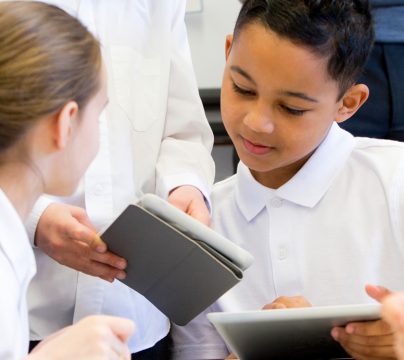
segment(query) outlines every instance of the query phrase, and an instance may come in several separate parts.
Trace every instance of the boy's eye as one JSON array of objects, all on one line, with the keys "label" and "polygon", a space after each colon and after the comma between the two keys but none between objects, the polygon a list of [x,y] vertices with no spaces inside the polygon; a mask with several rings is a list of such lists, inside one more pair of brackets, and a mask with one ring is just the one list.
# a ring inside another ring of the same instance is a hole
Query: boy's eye
[{"label": "boy's eye", "polygon": [[290,114],[294,116],[300,116],[304,115],[305,112],[307,112],[307,110],[303,110],[295,109],[285,105],[280,105],[283,110]]},{"label": "boy's eye", "polygon": [[254,96],[255,94],[255,92],[248,90],[246,90],[238,86],[233,82],[233,90],[237,93],[246,96]]}]

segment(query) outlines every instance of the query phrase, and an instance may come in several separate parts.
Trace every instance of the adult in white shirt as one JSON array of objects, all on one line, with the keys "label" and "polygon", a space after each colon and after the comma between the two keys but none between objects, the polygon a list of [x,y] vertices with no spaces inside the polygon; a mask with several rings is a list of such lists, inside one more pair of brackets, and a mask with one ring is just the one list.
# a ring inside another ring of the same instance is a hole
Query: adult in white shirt
[{"label": "adult in white shirt", "polygon": [[[356,83],[372,46],[372,23],[369,7],[364,3],[360,8],[355,0],[335,1],[291,1],[286,8],[283,0],[247,0],[240,11],[233,36],[228,37],[226,43],[227,60],[222,86],[221,107],[223,122],[241,160],[236,175],[216,185],[212,193],[213,225],[215,229],[253,254],[256,262],[245,272],[243,281],[221,297],[209,311],[230,311],[268,309],[314,305],[338,305],[379,301],[389,292],[384,289],[369,284],[382,284],[391,289],[398,290],[404,287],[404,191],[404,144],[398,142],[354,137],[336,124],[351,118],[367,99],[369,91],[366,85]],[[392,329],[384,320],[359,323],[352,323],[342,328],[333,328],[331,334],[354,359],[395,359]],[[173,329],[175,359],[220,359],[228,355],[228,350],[203,313],[186,327]]]},{"label": "adult in white shirt", "polygon": [[[6,360],[21,359],[28,354],[29,331],[26,295],[28,284],[36,272],[35,258],[23,223],[39,196],[44,192],[60,196],[71,194],[78,185],[78,181],[98,150],[98,118],[107,101],[106,75],[98,42],[77,20],[58,8],[39,3],[0,2],[0,133],[0,280],[1,290],[0,325],[0,358]],[[60,331],[41,343],[26,359],[128,359],[130,355],[126,342],[133,331],[133,323],[129,320],[103,316],[84,319],[76,325]]]},{"label": "adult in white shirt", "polygon": [[[170,326],[168,319],[142,296],[117,281],[110,283],[92,275],[111,281],[124,277],[125,261],[109,253],[99,253],[93,249],[96,245],[101,246],[94,231],[104,228],[129,203],[135,202],[142,193],[151,192],[159,194],[200,220],[208,222],[210,218],[206,203],[214,175],[214,166],[210,154],[213,138],[202,107],[193,73],[184,20],[185,0],[115,0],[87,1],[48,0],[75,15],[100,39],[109,75],[109,91],[110,103],[101,119],[101,149],[85,176],[80,190],[73,198],[65,199],[41,198],[27,226],[37,246],[35,253],[38,264],[38,271],[29,290],[29,304],[32,340],[40,340],[49,334],[90,314],[111,314],[125,316],[135,321],[138,331],[130,340],[131,352],[136,353],[152,347],[168,334]],[[57,201],[65,204],[49,204]],[[83,243],[95,245],[91,247]]]}]

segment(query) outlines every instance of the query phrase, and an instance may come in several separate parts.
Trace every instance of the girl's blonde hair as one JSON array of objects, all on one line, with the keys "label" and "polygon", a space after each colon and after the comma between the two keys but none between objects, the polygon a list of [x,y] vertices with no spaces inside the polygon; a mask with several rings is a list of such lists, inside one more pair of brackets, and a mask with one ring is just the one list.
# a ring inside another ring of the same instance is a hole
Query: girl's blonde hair
[{"label": "girl's blonde hair", "polygon": [[79,108],[83,108],[100,87],[100,74],[102,61],[99,43],[89,31],[76,19],[57,7],[39,2],[9,1],[11,2],[0,2],[0,152],[6,149],[16,142],[37,120],[49,115],[56,114],[67,102],[72,100],[78,103]]}]

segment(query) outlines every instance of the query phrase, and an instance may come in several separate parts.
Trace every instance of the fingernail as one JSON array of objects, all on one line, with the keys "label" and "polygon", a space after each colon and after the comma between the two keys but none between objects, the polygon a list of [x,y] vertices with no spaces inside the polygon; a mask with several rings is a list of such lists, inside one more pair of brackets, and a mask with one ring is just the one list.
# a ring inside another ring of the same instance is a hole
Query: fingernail
[{"label": "fingernail", "polygon": [[96,247],[96,251],[100,253],[104,253],[106,250],[106,246],[104,245],[99,245]]},{"label": "fingernail", "polygon": [[332,336],[334,340],[338,340],[338,334],[339,336],[338,331],[338,330],[334,328],[333,330],[332,328],[331,335]]},{"label": "fingernail", "polygon": [[122,280],[126,278],[126,274],[127,273],[121,272],[117,274],[116,278],[120,280]]},{"label": "fingernail", "polygon": [[353,334],[355,329],[353,325],[348,325],[345,327],[345,331],[349,334]]},{"label": "fingernail", "polygon": [[126,268],[127,264],[126,261],[120,261],[117,263],[117,267],[122,270]]}]

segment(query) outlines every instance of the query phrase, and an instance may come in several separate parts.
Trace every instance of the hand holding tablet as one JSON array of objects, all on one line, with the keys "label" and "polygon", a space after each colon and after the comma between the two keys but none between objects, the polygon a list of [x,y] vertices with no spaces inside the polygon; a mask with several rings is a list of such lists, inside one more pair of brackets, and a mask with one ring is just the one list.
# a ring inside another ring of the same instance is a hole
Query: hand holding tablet
[{"label": "hand holding tablet", "polygon": [[243,278],[243,271],[253,263],[252,255],[232,242],[155,195],[145,194],[138,204],[129,205],[101,235],[102,240],[106,243],[110,251],[128,259],[127,276],[122,282],[144,296],[172,321],[179,325],[185,325]]},{"label": "hand holding tablet", "polygon": [[349,357],[342,347],[331,336],[331,329],[336,326],[342,326],[351,322],[376,320],[380,318],[380,304],[360,304],[355,305],[331,306],[269,310],[220,313],[214,313],[208,314],[208,318],[214,325],[227,344],[242,360],[279,359],[320,359]]}]

